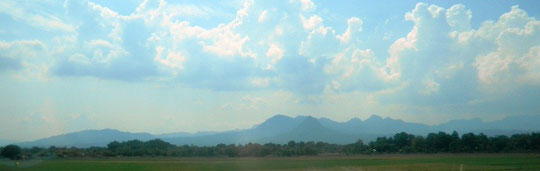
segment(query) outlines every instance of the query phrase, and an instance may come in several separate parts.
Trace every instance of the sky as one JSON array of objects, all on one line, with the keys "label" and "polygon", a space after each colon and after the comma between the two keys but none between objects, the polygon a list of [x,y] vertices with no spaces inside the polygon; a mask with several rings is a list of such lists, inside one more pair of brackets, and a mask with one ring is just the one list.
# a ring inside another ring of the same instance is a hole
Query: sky
[{"label": "sky", "polygon": [[345,121],[355,117],[365,119],[373,114],[432,125],[455,119],[480,118],[486,122],[511,116],[540,115],[540,20],[540,1],[523,1],[358,1],[354,0],[334,1],[301,0],[267,1],[235,0],[231,1],[211,0],[206,1],[138,0],[109,1],[105,0],[50,0],[36,1],[2,0],[0,6],[0,139],[27,141],[75,131],[110,128],[133,132],[165,133],[174,132],[219,131],[249,128],[277,114],[290,116],[307,115]]}]

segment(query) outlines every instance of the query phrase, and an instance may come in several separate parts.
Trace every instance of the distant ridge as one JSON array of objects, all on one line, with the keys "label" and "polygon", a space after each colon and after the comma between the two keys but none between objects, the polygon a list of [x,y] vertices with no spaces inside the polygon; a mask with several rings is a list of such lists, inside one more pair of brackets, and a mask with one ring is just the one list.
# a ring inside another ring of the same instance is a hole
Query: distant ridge
[{"label": "distant ridge", "polygon": [[0,147],[3,146],[10,144],[15,143],[15,141],[3,139],[0,139]]},{"label": "distant ridge", "polygon": [[344,144],[351,143],[360,139],[366,142],[371,141],[380,136],[391,136],[396,133],[403,132],[419,135],[424,135],[431,132],[443,131],[449,133],[455,130],[461,134],[470,132],[477,133],[483,133],[487,135],[509,135],[517,133],[524,133],[540,131],[540,127],[536,126],[540,121],[540,116],[518,116],[505,118],[501,120],[490,122],[484,122],[479,119],[459,120],[454,120],[438,125],[433,126],[417,123],[411,123],[388,117],[384,118],[374,115],[363,121],[357,118],[353,118],[345,122],[337,122],[327,118],[315,118],[311,116],[303,116],[291,117],[283,115],[275,115],[262,123],[254,126],[248,129],[217,132],[209,132],[187,133],[182,132],[154,135],[147,133],[135,133],[125,132],[113,129],[93,130],[89,130],[59,135],[34,141],[19,143],[19,145],[27,147],[35,146],[46,147],[50,146],[69,147],[73,146],[78,147],[105,146],[112,141],[124,141],[136,139],[143,140],[158,138],[176,145],[193,145],[206,146],[215,145],[220,143],[229,144],[243,144],[251,142],[256,143],[286,143],[291,140],[298,141],[322,141],[331,143]]},{"label": "distant ridge", "polygon": [[104,129],[100,130],[88,130],[77,132],[59,135],[37,140],[35,141],[20,143],[21,146],[32,147],[30,146],[46,147],[50,146],[67,147],[81,147],[102,146],[106,146],[109,142],[114,141],[124,141],[136,139],[143,140],[149,140],[155,138],[154,136],[148,133],[134,133],[124,132],[114,129]]},{"label": "distant ridge", "polygon": [[357,139],[358,138],[353,138],[354,136],[347,135],[346,133],[334,130],[330,128],[324,126],[320,123],[318,119],[310,116],[306,116],[303,120],[297,127],[283,134],[278,135],[273,137],[269,137],[258,141],[261,142],[270,142],[284,144],[291,140],[302,141],[316,141],[314,142],[322,141],[330,143],[337,143],[341,144],[348,143]]}]

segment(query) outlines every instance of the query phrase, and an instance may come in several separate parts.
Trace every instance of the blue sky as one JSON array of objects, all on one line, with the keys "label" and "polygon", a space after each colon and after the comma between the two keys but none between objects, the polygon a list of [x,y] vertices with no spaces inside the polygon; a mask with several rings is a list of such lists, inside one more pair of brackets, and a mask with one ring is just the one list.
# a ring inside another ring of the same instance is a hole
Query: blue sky
[{"label": "blue sky", "polygon": [[126,131],[158,133],[240,129],[248,128],[276,114],[292,116],[309,115],[343,121],[356,117],[364,119],[373,114],[428,124],[436,124],[453,119],[479,118],[488,121],[510,116],[540,114],[540,29],[538,1],[500,1],[489,3],[485,1],[321,1],[299,0],[271,1],[149,1],[137,0],[115,1],[98,0],[94,1],[11,1],[0,1],[0,139],[29,140],[69,132],[91,129],[113,128]]}]

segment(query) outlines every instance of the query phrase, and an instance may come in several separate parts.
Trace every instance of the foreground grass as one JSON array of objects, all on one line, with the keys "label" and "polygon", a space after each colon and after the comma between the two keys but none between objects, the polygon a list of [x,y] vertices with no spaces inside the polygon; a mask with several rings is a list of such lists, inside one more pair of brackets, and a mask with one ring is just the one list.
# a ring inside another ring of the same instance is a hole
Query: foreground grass
[{"label": "foreground grass", "polygon": [[0,164],[0,170],[75,170],[79,171],[88,170],[460,170],[461,166],[465,170],[540,170],[540,154],[436,154],[432,155],[424,154],[411,154],[407,155],[373,155],[351,156],[327,156],[305,157],[279,157],[273,158],[269,157],[259,158],[119,158],[97,159],[79,159],[57,160],[29,161],[17,167]]}]

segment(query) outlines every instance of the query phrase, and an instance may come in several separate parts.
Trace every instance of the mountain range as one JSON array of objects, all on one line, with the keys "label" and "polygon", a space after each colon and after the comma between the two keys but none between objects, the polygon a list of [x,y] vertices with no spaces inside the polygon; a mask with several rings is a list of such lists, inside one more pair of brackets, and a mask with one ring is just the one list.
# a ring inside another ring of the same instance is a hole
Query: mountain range
[{"label": "mountain range", "polygon": [[468,120],[455,120],[445,123],[432,126],[424,124],[407,122],[397,119],[393,119],[388,117],[384,118],[374,115],[363,121],[357,118],[354,118],[345,122],[339,122],[326,118],[316,118],[309,116],[303,116],[291,117],[283,115],[275,115],[262,123],[248,129],[217,132],[206,132],[188,133],[182,132],[163,134],[135,133],[125,132],[113,129],[93,130],[89,130],[59,135],[33,141],[19,143],[17,144],[26,147],[36,146],[45,147],[51,146],[64,147],[81,147],[104,146],[112,141],[124,141],[138,139],[143,141],[158,138],[173,144],[180,145],[191,145],[206,146],[215,145],[221,143],[227,144],[264,143],[270,142],[283,144],[291,140],[298,141],[321,141],[331,143],[343,144],[352,143],[360,139],[366,142],[374,140],[378,137],[385,136],[392,136],[396,133],[405,132],[417,135],[425,135],[431,132],[436,132],[443,131],[449,133],[456,131],[461,134],[470,132],[477,133],[483,133],[489,136],[496,135],[509,135],[517,133],[523,133],[540,131],[540,127],[536,126],[540,121],[540,116],[514,116],[491,122],[485,122],[477,118]]}]

